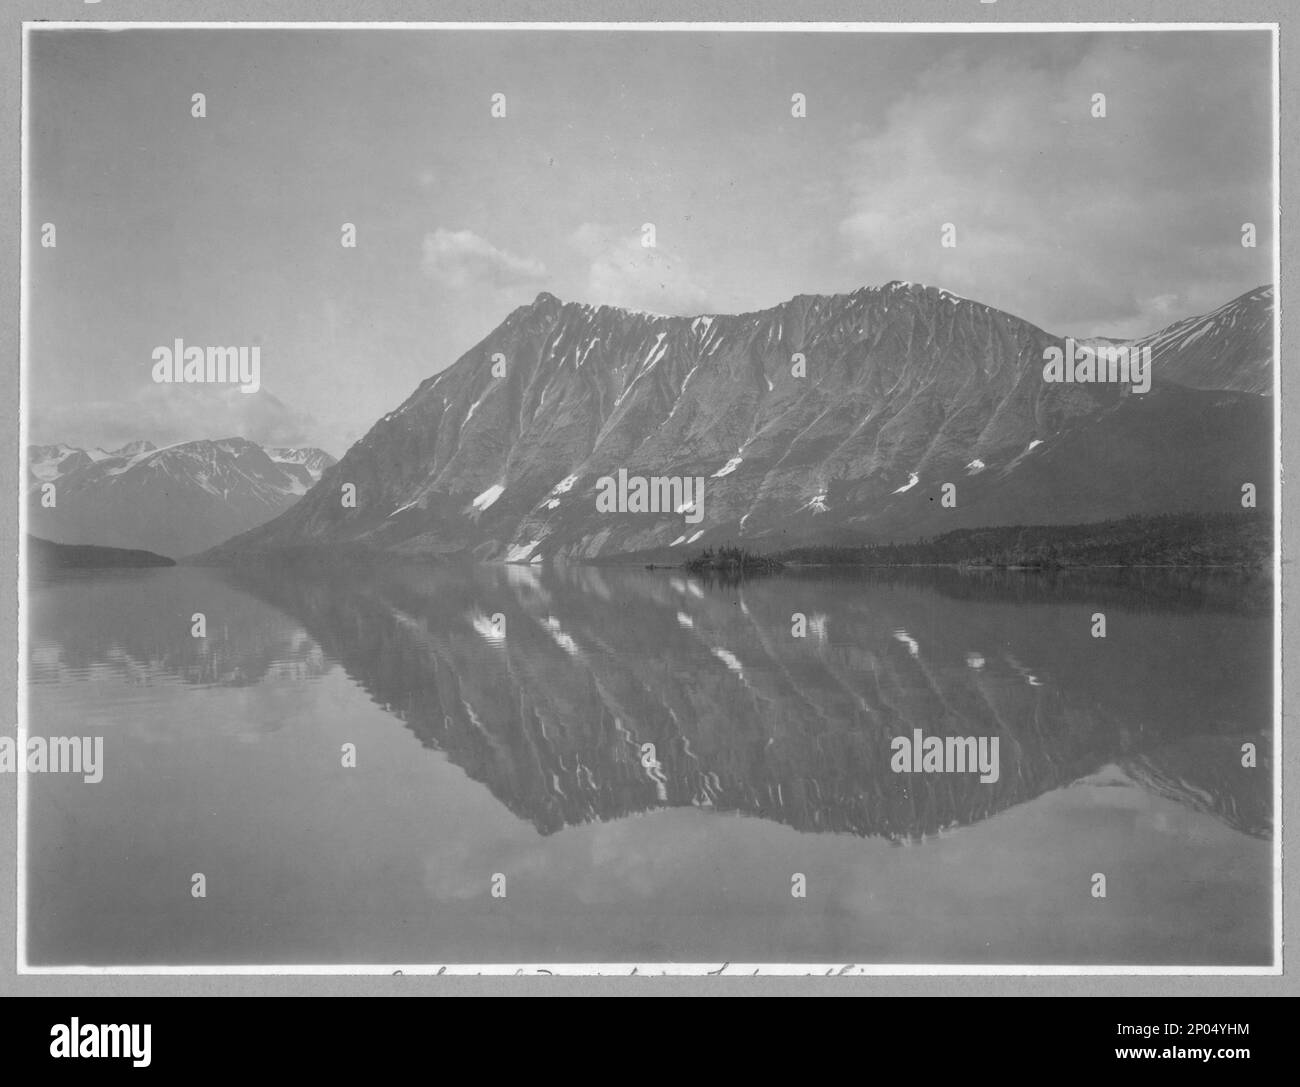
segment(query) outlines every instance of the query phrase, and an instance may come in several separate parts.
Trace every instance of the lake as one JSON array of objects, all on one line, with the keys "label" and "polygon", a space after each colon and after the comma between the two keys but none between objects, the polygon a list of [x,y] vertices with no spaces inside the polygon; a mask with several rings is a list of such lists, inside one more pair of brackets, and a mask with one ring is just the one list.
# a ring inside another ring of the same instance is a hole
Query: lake
[{"label": "lake", "polygon": [[[1272,956],[1272,586],[1225,573],[1147,570],[1059,574],[800,570],[734,584],[639,568],[399,565],[328,570],[281,564],[227,570],[196,568],[69,572],[33,583],[28,597],[30,734],[104,737],[102,781],[63,774],[28,775],[28,961],[34,965],[698,962],[1266,965]],[[891,767],[895,737],[996,737],[1001,764],[994,782],[970,772],[899,772]],[[196,612],[205,615],[206,637],[190,636]]]}]

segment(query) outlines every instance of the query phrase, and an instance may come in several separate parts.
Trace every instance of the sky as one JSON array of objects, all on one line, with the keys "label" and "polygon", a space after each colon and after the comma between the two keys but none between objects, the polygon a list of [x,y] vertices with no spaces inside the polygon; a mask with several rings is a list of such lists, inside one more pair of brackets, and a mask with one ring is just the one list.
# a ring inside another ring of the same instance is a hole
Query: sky
[{"label": "sky", "polygon": [[[159,444],[238,435],[267,444],[317,445],[339,457],[379,419],[544,289],[562,299],[677,314],[748,312],[802,294],[841,293],[898,279],[931,284],[1003,309],[1059,335],[1135,336],[1214,308],[1272,279],[1271,43],[1267,32],[928,34],[547,31],[165,29],[32,31],[28,40],[28,440],[112,448],[141,437]],[[179,338],[194,346],[261,346],[261,389],[154,384],[152,351]],[[1257,224],[1258,247],[1241,246],[1242,223]],[[340,245],[343,223],[356,225],[356,248]],[[56,226],[55,248],[38,244],[45,222]],[[206,117],[192,117],[193,94],[206,95]],[[955,226],[956,247],[940,245],[944,223]],[[792,117],[793,94],[805,96],[806,117]],[[1106,95],[1106,117],[1092,116],[1096,93]],[[645,223],[654,224],[654,249],[641,245]],[[492,116],[493,95],[504,95],[505,117]]]}]

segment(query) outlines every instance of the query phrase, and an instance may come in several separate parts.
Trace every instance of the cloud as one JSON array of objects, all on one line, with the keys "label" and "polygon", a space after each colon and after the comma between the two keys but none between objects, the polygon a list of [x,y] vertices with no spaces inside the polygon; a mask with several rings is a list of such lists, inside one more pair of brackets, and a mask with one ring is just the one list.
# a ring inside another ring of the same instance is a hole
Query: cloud
[{"label": "cloud", "polygon": [[538,260],[518,256],[500,249],[470,230],[451,231],[439,228],[423,239],[422,269],[445,286],[453,288],[481,287],[506,288],[537,282],[546,275],[546,267]]},{"label": "cloud", "polygon": [[588,262],[586,285],[587,301],[593,304],[605,304],[674,315],[691,315],[710,311],[710,293],[688,268],[682,258],[661,248],[643,246],[641,232],[616,231],[591,223],[584,223],[570,237],[571,244]]},{"label": "cloud", "polygon": [[[1017,42],[994,56],[958,51],[924,72],[872,132],[861,128],[851,146],[846,182],[850,207],[839,228],[853,267],[865,283],[904,279],[935,284],[1010,310],[1057,333],[1123,335],[1151,331],[1182,315],[1208,310],[1271,278],[1271,212],[1267,49],[1182,35],[1177,43],[1125,35],[1103,40],[1072,34],[1072,43]],[[1241,248],[1243,222],[1258,224],[1259,249]],[[940,231],[946,222],[956,226],[957,248],[940,247]],[[1095,93],[1106,94],[1106,118],[1091,115]]]},{"label": "cloud", "polygon": [[189,440],[243,437],[263,445],[321,445],[323,430],[311,415],[288,407],[264,388],[253,394],[241,393],[236,386],[193,384],[148,384],[121,399],[49,406],[33,406],[29,433],[33,443],[66,442],[74,446],[116,448],[135,439],[149,439],[159,446]]}]

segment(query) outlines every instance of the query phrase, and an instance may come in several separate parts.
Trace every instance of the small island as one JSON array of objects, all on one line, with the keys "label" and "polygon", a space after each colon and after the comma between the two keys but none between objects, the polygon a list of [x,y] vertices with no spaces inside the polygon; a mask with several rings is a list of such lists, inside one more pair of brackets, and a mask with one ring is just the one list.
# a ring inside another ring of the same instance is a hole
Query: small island
[{"label": "small island", "polygon": [[783,563],[776,559],[750,552],[738,547],[721,546],[717,551],[707,548],[699,555],[682,563],[684,568],[693,573],[715,573],[730,577],[777,572],[783,569]]}]

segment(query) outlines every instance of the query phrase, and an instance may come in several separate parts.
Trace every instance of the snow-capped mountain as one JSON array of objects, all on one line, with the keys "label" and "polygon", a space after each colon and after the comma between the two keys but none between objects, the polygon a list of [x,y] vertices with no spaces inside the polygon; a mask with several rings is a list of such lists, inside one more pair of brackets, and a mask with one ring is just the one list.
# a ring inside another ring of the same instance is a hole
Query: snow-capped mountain
[{"label": "snow-capped mountain", "polygon": [[1265,286],[1244,294],[1207,315],[1182,320],[1135,342],[1139,347],[1151,347],[1153,373],[1187,386],[1203,389],[1229,389],[1265,395],[1273,393],[1274,308],[1273,287]]},{"label": "snow-capped mountain", "polygon": [[301,495],[306,493],[320,478],[326,468],[335,463],[336,459],[321,449],[313,447],[265,447],[265,451],[269,458],[294,480],[294,493]]},{"label": "snow-capped mountain", "polygon": [[126,444],[106,455],[121,457],[132,457],[144,453],[154,451],[157,447],[152,442],[145,440],[137,440]]},{"label": "snow-capped mountain", "polygon": [[106,451],[98,447],[87,450],[61,443],[28,447],[28,483],[48,482],[97,462],[115,457],[133,456],[156,448],[152,443],[142,440],[129,443],[114,451]]},{"label": "snow-capped mountain", "polygon": [[83,450],[60,443],[59,444],[30,446],[28,453],[28,483],[53,480],[63,473],[92,462],[91,457]]},{"label": "snow-capped mountain", "polygon": [[[159,449],[149,441],[135,441],[113,451],[79,449],[65,445],[29,447],[29,530],[35,535],[60,543],[143,549],[174,557],[192,554],[278,515],[309,490],[334,459],[319,449],[266,449],[243,438],[179,443]],[[54,506],[45,506],[44,483],[55,483]]]},{"label": "snow-capped mountain", "polygon": [[[563,302],[546,293],[515,311],[483,341],[375,424],[301,504],[213,553],[217,557],[303,545],[353,543],[405,552],[471,552],[480,558],[528,562],[559,555],[583,558],[678,548],[731,539],[768,549],[799,542],[909,539],[972,525],[1090,521],[1133,513],[1239,509],[1242,482],[1255,483],[1262,508],[1271,501],[1271,408],[1258,392],[1260,323],[1218,311],[1153,345],[1155,385],[1143,396],[1125,384],[1045,382],[1044,351],[1066,341],[1006,313],[936,288],[893,282],[841,296],[800,296],[766,311],[733,316],[665,317]],[[600,512],[596,499],[603,479],[623,469],[631,476],[704,479],[702,519],[677,512]],[[1244,296],[1243,313],[1267,306],[1266,291]],[[355,508],[339,500],[344,483],[356,487]],[[1185,376],[1215,387],[1194,389],[1173,379]],[[1212,345],[1214,366],[1199,364]]]}]

